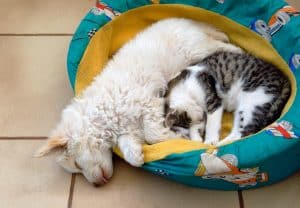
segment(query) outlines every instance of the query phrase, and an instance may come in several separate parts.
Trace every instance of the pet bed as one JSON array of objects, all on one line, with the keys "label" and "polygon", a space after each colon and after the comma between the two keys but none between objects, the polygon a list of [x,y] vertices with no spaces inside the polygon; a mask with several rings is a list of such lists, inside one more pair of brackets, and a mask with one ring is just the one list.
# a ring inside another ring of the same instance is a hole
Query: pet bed
[{"label": "pet bed", "polygon": [[[104,0],[98,1],[81,22],[74,35],[70,45],[67,62],[70,81],[77,95],[84,89],[101,70],[110,57],[125,43],[136,34],[154,22],[164,18],[173,17],[183,17],[209,23],[223,31],[229,36],[231,41],[256,56],[274,64],[288,76],[292,85],[292,94],[281,117],[271,125],[256,134],[239,141],[219,147],[215,147],[183,139],[172,140],[152,145],[144,145],[145,164],[141,167],[153,173],[184,184],[203,188],[227,190],[239,190],[268,185],[286,178],[300,169],[300,96],[297,90],[300,80],[300,19],[299,12],[281,0],[246,0],[242,1],[228,0],[128,0]],[[230,116],[225,116],[223,123],[223,133],[229,132],[231,125]]]}]

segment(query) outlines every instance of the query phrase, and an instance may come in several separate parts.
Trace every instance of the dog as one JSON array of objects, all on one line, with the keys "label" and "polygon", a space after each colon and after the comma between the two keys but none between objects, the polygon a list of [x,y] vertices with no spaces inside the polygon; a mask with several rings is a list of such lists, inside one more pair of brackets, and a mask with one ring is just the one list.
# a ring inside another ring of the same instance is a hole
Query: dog
[{"label": "dog", "polygon": [[143,157],[142,144],[152,144],[165,141],[172,138],[178,138],[182,136],[175,133],[168,128],[164,126],[164,99],[161,95],[167,88],[168,81],[184,68],[219,50],[229,50],[236,51],[237,49],[228,43],[228,37],[223,33],[208,25],[191,20],[180,18],[169,18],[157,22],[138,34],[121,48],[106,65],[102,73],[96,76],[91,84],[63,110],[61,119],[57,126],[50,135],[45,145],[35,153],[38,158],[58,148],[60,154],[57,158],[57,163],[70,173],[82,173],[88,181],[97,186],[107,183],[113,174],[112,149],[118,147],[129,164],[138,167],[143,165],[144,161]]}]

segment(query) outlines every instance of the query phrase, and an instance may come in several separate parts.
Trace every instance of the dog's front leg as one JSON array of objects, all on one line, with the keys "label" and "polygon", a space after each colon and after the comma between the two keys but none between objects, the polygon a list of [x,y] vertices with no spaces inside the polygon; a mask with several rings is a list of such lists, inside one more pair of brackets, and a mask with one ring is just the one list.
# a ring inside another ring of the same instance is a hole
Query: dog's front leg
[{"label": "dog's front leg", "polygon": [[133,136],[129,135],[126,134],[119,137],[118,138],[118,146],[122,153],[126,161],[133,166],[139,167],[143,165],[144,163],[144,157],[142,149],[142,145],[141,141],[137,139]]}]

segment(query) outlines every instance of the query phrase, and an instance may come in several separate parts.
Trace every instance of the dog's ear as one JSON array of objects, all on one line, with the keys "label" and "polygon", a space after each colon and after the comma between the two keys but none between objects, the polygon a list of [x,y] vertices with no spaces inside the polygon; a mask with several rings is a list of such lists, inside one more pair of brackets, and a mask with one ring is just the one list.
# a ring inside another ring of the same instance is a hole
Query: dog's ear
[{"label": "dog's ear", "polygon": [[39,149],[38,150],[35,154],[34,156],[37,157],[41,157],[45,155],[51,151],[57,148],[61,147],[65,147],[67,143],[68,139],[67,138],[57,137],[52,137],[47,140],[46,144]]}]

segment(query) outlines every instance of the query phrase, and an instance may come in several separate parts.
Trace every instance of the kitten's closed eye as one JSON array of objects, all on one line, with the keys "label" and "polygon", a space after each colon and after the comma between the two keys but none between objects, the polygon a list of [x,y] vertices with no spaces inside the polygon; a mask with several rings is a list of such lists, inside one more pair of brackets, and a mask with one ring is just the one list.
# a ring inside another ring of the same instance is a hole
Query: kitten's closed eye
[{"label": "kitten's closed eye", "polygon": [[179,126],[185,128],[189,128],[191,123],[191,118],[189,117],[187,112],[185,110],[184,112],[178,115],[177,123],[174,125]]}]

